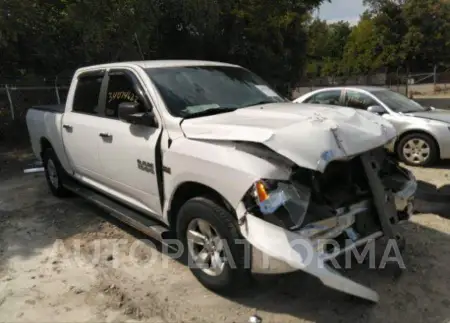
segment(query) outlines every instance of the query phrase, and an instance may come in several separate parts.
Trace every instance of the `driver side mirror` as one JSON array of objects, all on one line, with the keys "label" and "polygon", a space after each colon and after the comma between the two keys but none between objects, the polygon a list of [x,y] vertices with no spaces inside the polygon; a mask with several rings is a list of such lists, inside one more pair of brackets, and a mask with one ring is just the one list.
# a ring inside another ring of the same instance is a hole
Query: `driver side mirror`
[{"label": "driver side mirror", "polygon": [[367,109],[367,111],[373,113],[381,115],[385,113],[386,113],[386,111],[383,107],[376,105],[372,106],[369,106]]},{"label": "driver side mirror", "polygon": [[158,125],[154,114],[152,111],[144,112],[140,112],[140,104],[136,102],[121,102],[118,107],[118,116],[121,121],[127,122],[136,125],[140,125],[152,127],[157,127]]}]

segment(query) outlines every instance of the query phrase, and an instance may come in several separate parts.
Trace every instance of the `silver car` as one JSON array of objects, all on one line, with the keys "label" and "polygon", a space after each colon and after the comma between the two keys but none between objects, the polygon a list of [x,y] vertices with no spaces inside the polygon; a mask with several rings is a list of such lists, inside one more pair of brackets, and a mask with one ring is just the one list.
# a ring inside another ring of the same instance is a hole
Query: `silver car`
[{"label": "silver car", "polygon": [[416,166],[428,166],[440,159],[450,159],[450,111],[425,107],[401,94],[382,87],[335,87],[316,90],[308,93],[294,100],[295,103],[312,103],[351,107],[357,109],[363,109],[380,115],[391,122],[395,127],[398,134],[397,138],[390,143],[387,148],[398,156],[400,160],[409,165]]}]

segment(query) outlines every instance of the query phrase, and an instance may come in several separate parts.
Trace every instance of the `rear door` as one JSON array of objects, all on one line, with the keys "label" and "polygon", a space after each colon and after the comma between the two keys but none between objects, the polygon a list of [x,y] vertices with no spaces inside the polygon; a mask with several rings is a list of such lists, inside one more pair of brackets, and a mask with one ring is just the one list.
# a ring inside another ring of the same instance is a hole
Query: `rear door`
[{"label": "rear door", "polygon": [[101,140],[98,134],[98,128],[102,118],[102,103],[100,98],[100,94],[104,79],[105,71],[96,71],[80,74],[78,77],[72,103],[71,105],[69,96],[68,104],[73,108],[66,110],[63,116],[63,125],[62,134],[65,150],[71,164],[76,175],[80,176],[89,181],[100,182],[102,177],[102,171],[98,151]]},{"label": "rear door", "polygon": [[151,98],[147,94],[138,75],[131,70],[125,69],[110,69],[106,77],[107,83],[105,95],[106,100],[104,118],[101,123],[102,131],[106,136],[101,138],[99,152],[102,170],[107,179],[107,187],[114,191],[114,195],[121,199],[122,201],[151,214],[161,214],[161,206],[159,198],[156,163],[157,142],[162,131],[161,122],[158,122],[158,127],[135,125],[119,120],[118,115],[118,105],[123,102],[137,101],[140,105],[141,113],[152,108]]}]

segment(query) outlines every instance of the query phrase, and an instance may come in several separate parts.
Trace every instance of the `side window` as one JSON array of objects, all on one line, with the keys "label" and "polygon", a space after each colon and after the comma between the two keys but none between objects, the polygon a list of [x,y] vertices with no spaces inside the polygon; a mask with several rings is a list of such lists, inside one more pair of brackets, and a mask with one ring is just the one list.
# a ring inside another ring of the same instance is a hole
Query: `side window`
[{"label": "side window", "polygon": [[113,118],[118,118],[118,107],[120,103],[125,102],[137,102],[142,110],[141,112],[145,112],[145,106],[144,101],[140,95],[136,92],[135,87],[135,81],[128,75],[124,73],[112,73],[109,77],[109,83],[108,83],[106,99],[105,116]]},{"label": "side window", "polygon": [[357,109],[361,109],[365,110],[369,107],[373,105],[378,105],[371,97],[366,94],[354,91],[346,91],[345,100],[345,106]]},{"label": "side window", "polygon": [[75,92],[73,104],[72,111],[75,112],[93,115],[99,115],[99,109],[98,105],[99,101],[100,90],[103,78],[103,75],[83,75],[78,78],[77,86]]},{"label": "side window", "polygon": [[305,103],[318,104],[337,105],[336,106],[340,105],[340,101],[341,91],[339,90],[329,90],[331,91],[326,91],[318,93],[309,98],[305,101]]}]

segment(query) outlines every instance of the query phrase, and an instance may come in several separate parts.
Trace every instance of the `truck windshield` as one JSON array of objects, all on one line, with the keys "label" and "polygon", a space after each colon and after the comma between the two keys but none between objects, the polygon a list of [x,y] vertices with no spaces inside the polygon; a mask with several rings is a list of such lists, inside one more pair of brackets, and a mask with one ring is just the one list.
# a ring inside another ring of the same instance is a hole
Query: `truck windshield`
[{"label": "truck windshield", "polygon": [[174,116],[183,118],[207,115],[201,112],[208,110],[218,109],[218,113],[233,111],[237,109],[259,104],[283,102],[287,100],[274,91],[270,86],[259,77],[251,72],[243,68],[226,66],[188,66],[184,67],[175,67],[153,68],[146,69],[147,73],[157,88],[165,103],[170,113]]}]

